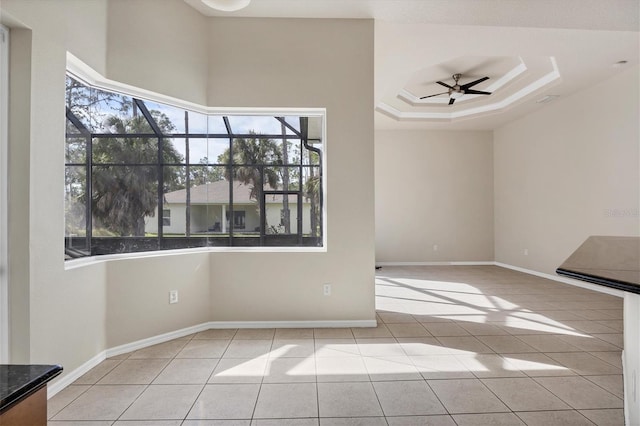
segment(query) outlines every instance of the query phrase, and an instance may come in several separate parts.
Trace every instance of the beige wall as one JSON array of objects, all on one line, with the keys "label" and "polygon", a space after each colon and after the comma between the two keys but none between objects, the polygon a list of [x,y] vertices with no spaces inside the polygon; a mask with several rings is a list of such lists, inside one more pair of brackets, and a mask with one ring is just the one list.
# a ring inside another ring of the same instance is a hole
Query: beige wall
[{"label": "beige wall", "polygon": [[[106,313],[107,333],[107,349],[210,321],[209,253],[202,253],[165,255],[140,259],[125,259],[107,262]],[[178,304],[168,304],[170,290],[178,290],[179,300]]]},{"label": "beige wall", "polygon": [[109,0],[108,8],[107,74],[110,79],[206,106],[207,82],[207,19],[182,1],[168,0]]},{"label": "beige wall", "polygon": [[[219,106],[290,107],[325,107],[327,111],[327,192],[327,253],[273,254],[241,253],[211,254],[212,297],[213,320],[374,320],[374,231],[373,74],[373,22],[365,20],[213,19],[210,28],[210,45],[209,104]],[[332,297],[322,296],[322,283],[333,283]]]},{"label": "beige wall", "polygon": [[[639,198],[640,189],[639,72],[636,66],[607,81],[546,106],[537,112],[509,124],[495,131],[495,243],[496,261],[551,274],[589,235],[640,235]],[[528,256],[524,256],[524,249],[528,249]]]},{"label": "beige wall", "polygon": [[[11,105],[11,147],[16,163],[10,171],[10,226],[15,227],[10,242],[14,265],[11,277],[11,302],[12,362],[61,363],[69,373],[107,348],[213,320],[374,320],[373,179],[373,21],[277,21],[207,20],[182,1],[126,0],[2,0],[3,22],[23,37],[16,38],[22,57],[14,88],[20,94]],[[108,78],[209,106],[327,107],[328,114],[328,249],[326,253],[195,253],[93,263],[66,270],[63,258],[64,213],[62,188],[57,192],[50,182],[64,182],[64,80],[67,50]],[[349,186],[358,190],[359,202],[354,210],[351,194],[340,189]],[[180,303],[168,305],[168,291],[179,289]],[[334,283],[332,297],[321,296],[324,282]],[[217,59],[232,59],[234,68],[218,69]],[[248,70],[241,67],[258,57],[261,63]],[[141,23],[154,31],[143,35]]]},{"label": "beige wall", "polygon": [[32,32],[24,28],[17,28],[14,24],[10,36],[10,83],[9,104],[8,163],[8,222],[8,261],[9,277],[8,282],[12,283],[9,289],[10,359],[24,360],[29,359],[30,345],[30,316],[29,255],[29,216],[24,213],[29,211],[30,126],[31,58]]},{"label": "beige wall", "polygon": [[106,3],[98,0],[67,0],[52,2],[24,0],[2,0],[2,21],[9,26],[12,37],[11,91],[9,148],[11,157],[9,168],[9,226],[12,232],[9,238],[10,268],[10,306],[11,362],[62,363],[67,370],[75,368],[105,349],[105,275],[103,265],[88,266],[82,270],[64,271],[62,238],[64,234],[63,213],[63,193],[52,189],[50,182],[62,182],[64,174],[64,107],[66,51],[70,50],[100,72],[105,72],[106,44]]},{"label": "beige wall", "polygon": [[[375,153],[376,223],[376,262],[385,262],[493,261],[493,163],[492,132],[409,131],[378,130],[376,134]],[[433,248],[434,244],[438,246],[437,252]]]}]

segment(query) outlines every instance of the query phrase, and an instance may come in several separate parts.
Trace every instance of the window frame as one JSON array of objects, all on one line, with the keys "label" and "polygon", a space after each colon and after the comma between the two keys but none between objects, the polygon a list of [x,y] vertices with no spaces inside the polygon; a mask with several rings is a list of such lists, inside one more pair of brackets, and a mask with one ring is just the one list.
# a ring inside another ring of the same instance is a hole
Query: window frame
[{"label": "window frame", "polygon": [[[326,131],[326,108],[231,108],[205,107],[132,87],[108,80],[101,77],[97,78],[97,73],[78,72],[78,65],[75,61],[67,62],[75,65],[68,68],[68,75],[81,83],[93,88],[121,94],[133,97],[140,96],[142,91],[145,96],[141,100],[155,102],[207,115],[245,116],[249,115],[262,116],[308,116],[321,118],[321,143],[317,145],[322,149],[319,168],[321,177],[321,213],[320,234],[321,246],[288,245],[284,246],[272,246],[262,245],[250,247],[236,246],[164,249],[118,253],[102,254],[97,257],[101,259],[116,257],[138,257],[148,255],[166,254],[170,252],[178,252],[199,250],[218,251],[314,252],[327,252],[327,211],[326,194],[327,190],[326,173],[326,148],[327,144]],[[65,265],[95,257],[98,255],[91,255],[84,257],[66,260]],[[164,214],[158,221],[164,226]],[[87,218],[87,222],[91,222],[91,218]],[[234,225],[233,229],[240,229]],[[91,234],[86,236],[91,239]]]},{"label": "window frame", "polygon": [[167,226],[167,227],[171,226],[171,209],[169,208],[163,208],[162,211],[162,223],[163,227]]}]

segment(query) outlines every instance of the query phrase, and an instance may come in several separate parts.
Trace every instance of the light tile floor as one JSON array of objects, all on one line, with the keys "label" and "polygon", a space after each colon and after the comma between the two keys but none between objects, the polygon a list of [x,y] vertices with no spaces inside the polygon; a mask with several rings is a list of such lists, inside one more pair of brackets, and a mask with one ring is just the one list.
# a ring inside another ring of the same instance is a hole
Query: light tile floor
[{"label": "light tile floor", "polygon": [[378,327],[374,329],[304,329],[210,330],[106,360],[49,401],[50,426],[128,425],[187,426],[238,425],[393,425],[623,425],[621,353],[623,325],[622,299],[492,266],[449,266],[445,267],[385,267],[376,273]]}]

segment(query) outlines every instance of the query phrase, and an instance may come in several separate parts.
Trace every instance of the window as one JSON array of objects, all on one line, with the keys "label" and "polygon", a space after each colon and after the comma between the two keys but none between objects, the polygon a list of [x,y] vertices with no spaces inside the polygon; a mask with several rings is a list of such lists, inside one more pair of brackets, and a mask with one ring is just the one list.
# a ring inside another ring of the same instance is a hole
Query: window
[{"label": "window", "polygon": [[302,247],[321,247],[323,243],[323,114],[292,115],[288,114],[262,115],[204,114],[93,87],[69,76],[66,87],[65,240],[66,258],[106,254],[195,247],[271,246]]},{"label": "window", "polygon": [[227,216],[228,220],[231,216],[233,216],[233,229],[245,229],[245,222],[246,224],[245,217],[245,211],[235,211],[234,210],[233,215],[229,212],[227,212]]}]

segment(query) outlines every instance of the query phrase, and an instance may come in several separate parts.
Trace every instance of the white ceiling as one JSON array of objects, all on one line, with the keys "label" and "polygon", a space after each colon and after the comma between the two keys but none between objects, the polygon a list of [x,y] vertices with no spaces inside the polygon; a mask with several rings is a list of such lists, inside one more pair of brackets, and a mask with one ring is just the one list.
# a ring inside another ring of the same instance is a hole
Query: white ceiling
[{"label": "white ceiling", "polygon": [[[536,101],[549,94],[565,97],[588,86],[602,82],[616,73],[638,65],[640,53],[640,1],[636,0],[261,0],[253,0],[245,9],[230,13],[211,10],[199,0],[183,0],[207,16],[286,18],[375,18],[375,94],[376,129],[493,129],[544,106]],[[461,84],[488,76],[488,80],[472,88],[493,92],[490,96],[463,97],[450,106],[446,95],[420,101],[418,97],[447,91],[435,82],[439,80],[451,85],[453,73],[462,73]],[[617,67],[614,63],[623,60],[628,61],[626,65]]]}]

